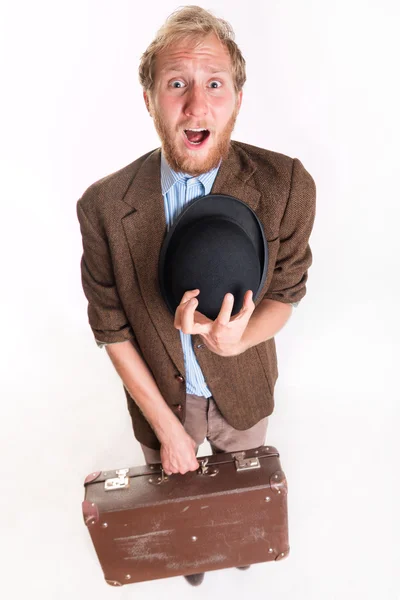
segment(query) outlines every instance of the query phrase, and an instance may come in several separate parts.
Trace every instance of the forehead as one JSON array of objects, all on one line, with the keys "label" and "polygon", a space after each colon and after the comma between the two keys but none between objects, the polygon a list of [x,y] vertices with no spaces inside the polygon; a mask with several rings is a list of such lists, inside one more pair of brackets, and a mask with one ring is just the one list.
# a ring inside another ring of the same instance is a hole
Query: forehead
[{"label": "forehead", "polygon": [[157,56],[155,63],[155,70],[157,74],[162,74],[170,71],[193,67],[202,68],[211,72],[224,71],[231,72],[232,65],[229,53],[227,49],[218,39],[213,33],[200,40],[182,40],[161,51]]}]

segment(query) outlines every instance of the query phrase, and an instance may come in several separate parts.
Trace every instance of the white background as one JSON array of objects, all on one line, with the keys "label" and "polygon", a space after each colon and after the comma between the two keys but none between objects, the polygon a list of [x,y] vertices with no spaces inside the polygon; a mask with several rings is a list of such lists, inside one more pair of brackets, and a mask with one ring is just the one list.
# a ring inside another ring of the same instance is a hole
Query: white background
[{"label": "white background", "polygon": [[[121,383],[104,350],[97,349],[86,318],[86,302],[80,284],[81,237],[75,210],[77,200],[92,182],[126,165],[160,144],[143,102],[137,75],[138,61],[160,25],[179,4],[169,1],[135,3],[131,0],[62,2],[3,2],[1,9],[1,238],[1,496],[1,591],[5,598],[40,597],[44,599],[129,598],[260,597],[278,600],[399,600],[400,586],[397,576],[399,528],[397,484],[398,462],[399,347],[398,140],[399,134],[398,47],[399,15],[398,2],[284,0],[198,3],[231,22],[247,63],[248,82],[233,138],[299,158],[317,184],[317,216],[311,242],[315,262],[309,272],[308,294],[277,338],[280,375],[276,388],[276,409],[270,420],[268,442],[278,447],[288,480],[291,554],[284,562],[259,564],[244,572],[233,569],[208,572],[202,587],[192,589],[181,576],[114,589],[106,585],[82,517],[83,479],[92,471],[144,464],[140,448],[133,436]],[[208,444],[202,445],[200,454],[208,454]]]}]

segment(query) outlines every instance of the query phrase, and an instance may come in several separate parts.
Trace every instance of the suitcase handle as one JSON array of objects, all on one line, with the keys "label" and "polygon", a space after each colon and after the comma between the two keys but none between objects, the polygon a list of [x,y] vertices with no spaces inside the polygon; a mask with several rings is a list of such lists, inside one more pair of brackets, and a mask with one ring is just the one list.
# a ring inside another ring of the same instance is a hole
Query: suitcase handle
[{"label": "suitcase handle", "polygon": [[[204,476],[212,477],[217,475],[220,469],[216,468],[211,469],[208,465],[208,456],[202,460],[197,461],[200,463],[200,467],[197,471],[197,475]],[[151,484],[155,485],[159,485],[168,481],[168,475],[167,477],[161,464],[160,466],[161,476],[155,478],[153,477],[148,480]]]}]

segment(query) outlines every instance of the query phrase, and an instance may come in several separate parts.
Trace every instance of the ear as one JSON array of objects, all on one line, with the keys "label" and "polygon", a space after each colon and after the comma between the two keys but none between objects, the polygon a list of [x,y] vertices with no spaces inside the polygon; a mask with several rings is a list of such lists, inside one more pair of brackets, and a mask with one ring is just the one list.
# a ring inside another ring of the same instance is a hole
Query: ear
[{"label": "ear", "polygon": [[239,112],[242,103],[243,91],[244,90],[240,90],[238,93],[237,98],[237,111]]},{"label": "ear", "polygon": [[147,109],[150,115],[151,116],[152,116],[150,106],[150,101],[148,93],[145,91],[143,91],[143,96],[146,106]]}]

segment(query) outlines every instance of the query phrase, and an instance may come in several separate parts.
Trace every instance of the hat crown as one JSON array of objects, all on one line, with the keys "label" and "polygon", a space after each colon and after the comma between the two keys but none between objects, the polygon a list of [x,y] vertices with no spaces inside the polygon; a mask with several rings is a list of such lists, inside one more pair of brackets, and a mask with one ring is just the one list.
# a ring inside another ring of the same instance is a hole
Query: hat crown
[{"label": "hat crown", "polygon": [[179,304],[185,291],[193,289],[199,289],[200,293],[197,298],[199,302],[197,310],[214,320],[218,316],[225,294],[232,293],[235,299],[232,314],[236,314],[242,307],[243,296],[247,290],[257,291],[260,279],[260,265],[255,247],[238,223],[227,217],[206,217],[190,224],[181,231],[180,238],[168,257],[168,267],[166,276],[175,304]]},{"label": "hat crown", "polygon": [[243,201],[231,196],[220,194],[211,194],[196,199],[183,209],[166,235],[161,249],[158,275],[161,294],[173,316],[186,291],[198,288],[201,293],[197,296],[199,303],[197,310],[213,320],[218,316],[224,296],[230,291],[234,296],[235,300],[231,315],[236,314],[242,307],[246,290],[252,290],[254,302],[262,289],[267,276],[268,248],[263,228],[255,212]]}]

